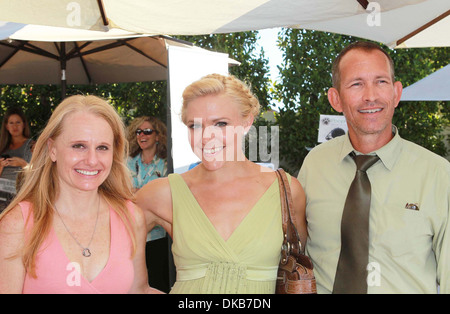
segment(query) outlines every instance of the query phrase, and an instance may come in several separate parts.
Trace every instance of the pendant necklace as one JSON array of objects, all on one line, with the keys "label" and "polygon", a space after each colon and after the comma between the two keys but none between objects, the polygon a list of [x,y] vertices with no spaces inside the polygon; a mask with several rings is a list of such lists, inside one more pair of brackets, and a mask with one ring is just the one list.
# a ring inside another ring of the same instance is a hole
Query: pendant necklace
[{"label": "pendant necklace", "polygon": [[89,248],[93,239],[96,229],[99,216],[100,198],[99,196],[98,206],[97,215],[93,232],[90,240],[87,246],[86,247],[82,246],[76,238],[70,231],[64,222],[55,204],[54,206],[57,213],[66,230],[69,234],[75,241],[80,247],[82,250],[82,255],[85,257],[89,257],[91,256],[91,252]]}]

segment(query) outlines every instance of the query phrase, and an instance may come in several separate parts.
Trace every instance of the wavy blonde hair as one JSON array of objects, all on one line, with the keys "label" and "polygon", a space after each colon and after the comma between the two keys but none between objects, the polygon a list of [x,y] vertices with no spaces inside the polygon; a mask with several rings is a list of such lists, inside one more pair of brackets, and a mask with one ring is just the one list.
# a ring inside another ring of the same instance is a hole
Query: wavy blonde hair
[{"label": "wavy blonde hair", "polygon": [[167,128],[165,124],[157,118],[148,116],[141,116],[143,117],[138,117],[132,120],[127,129],[127,138],[130,147],[129,154],[132,158],[136,156],[142,151],[137,141],[136,131],[142,123],[146,121],[150,123],[155,131],[157,132],[159,140],[158,141],[158,145],[156,150],[156,154],[159,158],[166,159],[167,157]]},{"label": "wavy blonde hair", "polygon": [[186,112],[188,104],[194,100],[202,96],[223,94],[229,97],[234,102],[239,105],[242,117],[246,118],[251,115],[255,117],[259,114],[260,108],[260,104],[258,100],[251,90],[249,86],[234,76],[226,76],[218,74],[210,74],[186,87],[183,93],[183,104],[181,114],[182,121],[186,124]]},{"label": "wavy blonde hair", "polygon": [[125,162],[128,151],[128,144],[126,140],[124,124],[115,110],[107,101],[95,96],[73,96],[64,100],[54,111],[49,121],[36,142],[29,168],[24,174],[24,181],[16,197],[5,210],[0,219],[10,210],[23,201],[29,201],[32,205],[34,221],[33,227],[26,237],[25,244],[22,252],[24,265],[27,271],[31,276],[36,277],[35,266],[36,255],[39,249],[51,228],[54,209],[53,205],[59,192],[59,181],[56,166],[50,158],[47,144],[50,138],[54,140],[61,134],[64,122],[71,114],[78,112],[90,113],[102,118],[110,125],[114,135],[113,150],[113,160],[110,174],[98,189],[100,196],[104,198],[125,224],[132,240],[133,250],[133,256],[136,249],[136,242],[132,218],[126,206],[126,200],[133,200],[131,179]]}]

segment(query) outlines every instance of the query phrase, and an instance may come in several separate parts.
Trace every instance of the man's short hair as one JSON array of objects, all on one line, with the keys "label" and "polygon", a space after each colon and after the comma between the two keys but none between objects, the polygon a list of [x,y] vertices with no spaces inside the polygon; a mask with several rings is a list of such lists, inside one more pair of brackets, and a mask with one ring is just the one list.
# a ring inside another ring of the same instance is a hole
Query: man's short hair
[{"label": "man's short hair", "polygon": [[383,53],[387,58],[391,69],[391,73],[392,81],[395,82],[395,74],[394,63],[392,59],[388,53],[378,45],[374,43],[362,41],[354,42],[342,50],[338,56],[334,61],[332,67],[332,79],[333,87],[339,90],[340,84],[340,70],[339,66],[342,59],[348,52],[352,50],[359,49],[368,52],[375,51],[379,51]]}]

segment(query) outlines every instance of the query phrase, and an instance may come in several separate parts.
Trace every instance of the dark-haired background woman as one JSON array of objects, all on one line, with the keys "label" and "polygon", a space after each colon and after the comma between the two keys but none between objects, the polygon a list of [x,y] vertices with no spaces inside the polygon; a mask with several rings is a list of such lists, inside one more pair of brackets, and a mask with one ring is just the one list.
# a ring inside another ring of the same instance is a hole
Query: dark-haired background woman
[{"label": "dark-haired background woman", "polygon": [[0,212],[6,207],[14,196],[17,177],[20,171],[27,166],[31,158],[34,142],[30,137],[30,130],[27,119],[21,109],[17,108],[10,108],[4,116],[1,128],[0,137],[0,178],[5,180],[0,181]]}]

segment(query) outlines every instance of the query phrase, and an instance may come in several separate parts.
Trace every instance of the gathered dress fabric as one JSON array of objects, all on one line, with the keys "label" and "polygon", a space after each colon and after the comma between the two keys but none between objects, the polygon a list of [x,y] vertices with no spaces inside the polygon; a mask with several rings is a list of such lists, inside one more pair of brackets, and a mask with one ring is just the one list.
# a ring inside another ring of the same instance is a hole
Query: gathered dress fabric
[{"label": "gathered dress fabric", "polygon": [[177,272],[177,279],[170,293],[175,294],[274,294],[281,249],[283,238],[279,184],[277,178],[261,197],[229,238],[225,241],[217,231],[202,209],[182,177],[178,174],[170,174],[169,179],[172,194],[173,208],[173,242],[172,251]]},{"label": "gathered dress fabric", "polygon": [[[133,262],[131,258],[132,251],[132,242],[125,225],[112,208],[110,208],[110,232],[111,236],[110,247],[110,255],[107,264],[94,280],[90,282],[80,274],[75,263],[71,263],[64,251],[62,246],[56,235],[55,231],[52,227],[49,234],[43,243],[38,253],[36,260],[36,272],[37,278],[34,278],[27,273],[25,279],[23,290],[23,294],[123,294],[128,293],[131,288],[134,278],[134,269]],[[27,223],[26,230],[31,230],[33,223],[33,213],[31,209],[31,203],[27,202],[21,202],[22,213],[24,218]],[[131,202],[127,202],[127,207],[130,211],[132,215],[133,213]]]}]

